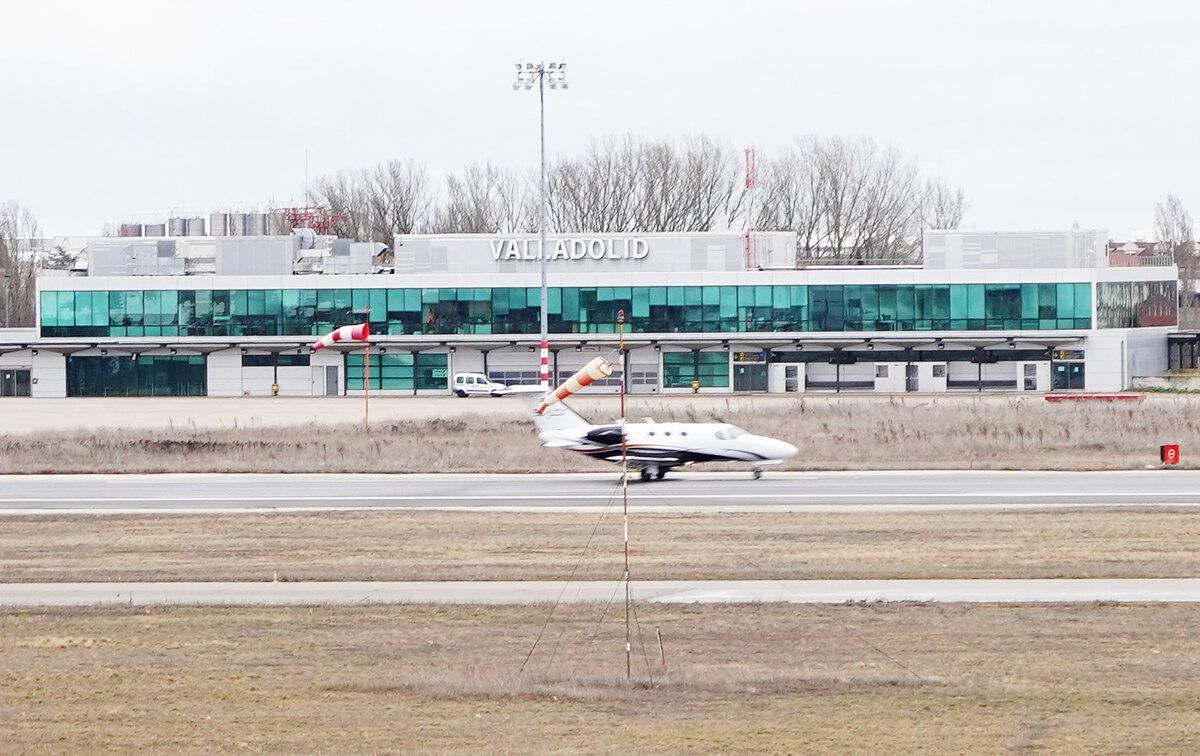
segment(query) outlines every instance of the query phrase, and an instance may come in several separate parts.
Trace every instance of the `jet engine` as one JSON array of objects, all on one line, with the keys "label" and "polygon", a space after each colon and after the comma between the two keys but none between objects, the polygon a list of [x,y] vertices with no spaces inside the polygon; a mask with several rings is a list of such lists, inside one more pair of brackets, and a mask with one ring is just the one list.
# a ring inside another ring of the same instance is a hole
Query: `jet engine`
[{"label": "jet engine", "polygon": [[602,445],[617,445],[623,442],[622,429],[618,426],[605,426],[589,430],[585,435],[585,439],[590,442]]}]

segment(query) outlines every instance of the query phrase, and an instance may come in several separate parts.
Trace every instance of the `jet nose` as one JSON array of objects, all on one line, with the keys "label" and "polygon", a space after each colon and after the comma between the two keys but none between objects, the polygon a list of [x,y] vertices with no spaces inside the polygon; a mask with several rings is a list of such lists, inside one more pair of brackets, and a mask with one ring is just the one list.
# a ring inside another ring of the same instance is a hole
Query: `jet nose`
[{"label": "jet nose", "polygon": [[769,437],[758,436],[754,445],[754,449],[766,459],[775,460],[780,460],[789,458],[795,456],[799,451],[797,447],[787,442],[777,439]]},{"label": "jet nose", "polygon": [[789,458],[798,454],[798,447],[786,442],[778,440],[773,440],[778,450],[778,458],[783,459]]}]

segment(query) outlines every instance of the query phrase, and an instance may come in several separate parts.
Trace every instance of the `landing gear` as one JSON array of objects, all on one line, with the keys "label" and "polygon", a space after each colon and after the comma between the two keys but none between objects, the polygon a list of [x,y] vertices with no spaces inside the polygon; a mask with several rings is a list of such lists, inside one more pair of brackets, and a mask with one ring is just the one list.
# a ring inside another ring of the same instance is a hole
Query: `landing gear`
[{"label": "landing gear", "polygon": [[655,479],[660,480],[664,479],[667,472],[666,468],[658,470],[655,474]]},{"label": "landing gear", "polygon": [[653,473],[650,468],[642,468],[639,472],[640,480],[643,482],[647,482],[651,481]]},{"label": "landing gear", "polygon": [[643,482],[649,482],[652,480],[664,480],[668,468],[646,467],[640,469],[639,474],[640,480]]},{"label": "landing gear", "polygon": [[762,470],[759,468],[754,468],[752,472],[753,479],[758,480],[762,478]]}]

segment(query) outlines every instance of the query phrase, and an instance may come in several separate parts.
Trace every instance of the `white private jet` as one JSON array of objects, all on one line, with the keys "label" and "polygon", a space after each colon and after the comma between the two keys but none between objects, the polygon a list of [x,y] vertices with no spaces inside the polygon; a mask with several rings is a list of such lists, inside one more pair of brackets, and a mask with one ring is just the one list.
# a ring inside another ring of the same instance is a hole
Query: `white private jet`
[{"label": "white private jet", "polygon": [[[629,466],[638,470],[642,481],[662,480],[670,469],[700,462],[752,462],[754,479],[760,478],[763,466],[776,465],[798,453],[797,447],[782,440],[751,434],[734,425],[719,423],[654,422],[648,418],[641,422],[625,422],[625,431]],[[561,401],[546,408],[542,414],[531,414],[544,447],[567,449],[587,456],[620,464],[622,460],[622,437],[620,423],[598,425],[589,423]]]}]

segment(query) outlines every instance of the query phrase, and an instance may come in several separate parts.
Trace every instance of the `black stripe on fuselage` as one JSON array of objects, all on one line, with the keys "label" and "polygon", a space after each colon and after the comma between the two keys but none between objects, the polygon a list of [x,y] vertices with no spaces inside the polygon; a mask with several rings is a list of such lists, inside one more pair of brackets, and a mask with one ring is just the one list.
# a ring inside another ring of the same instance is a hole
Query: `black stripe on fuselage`
[{"label": "black stripe on fuselage", "polygon": [[[674,449],[668,449],[640,446],[629,450],[628,455],[631,462],[650,464],[659,463],[676,466],[690,462],[694,463],[705,462],[739,462],[752,461],[736,457]],[[618,446],[586,450],[581,450],[577,452],[593,458],[616,462],[622,459],[622,449]],[[760,460],[768,459],[761,455],[753,454]]]}]

